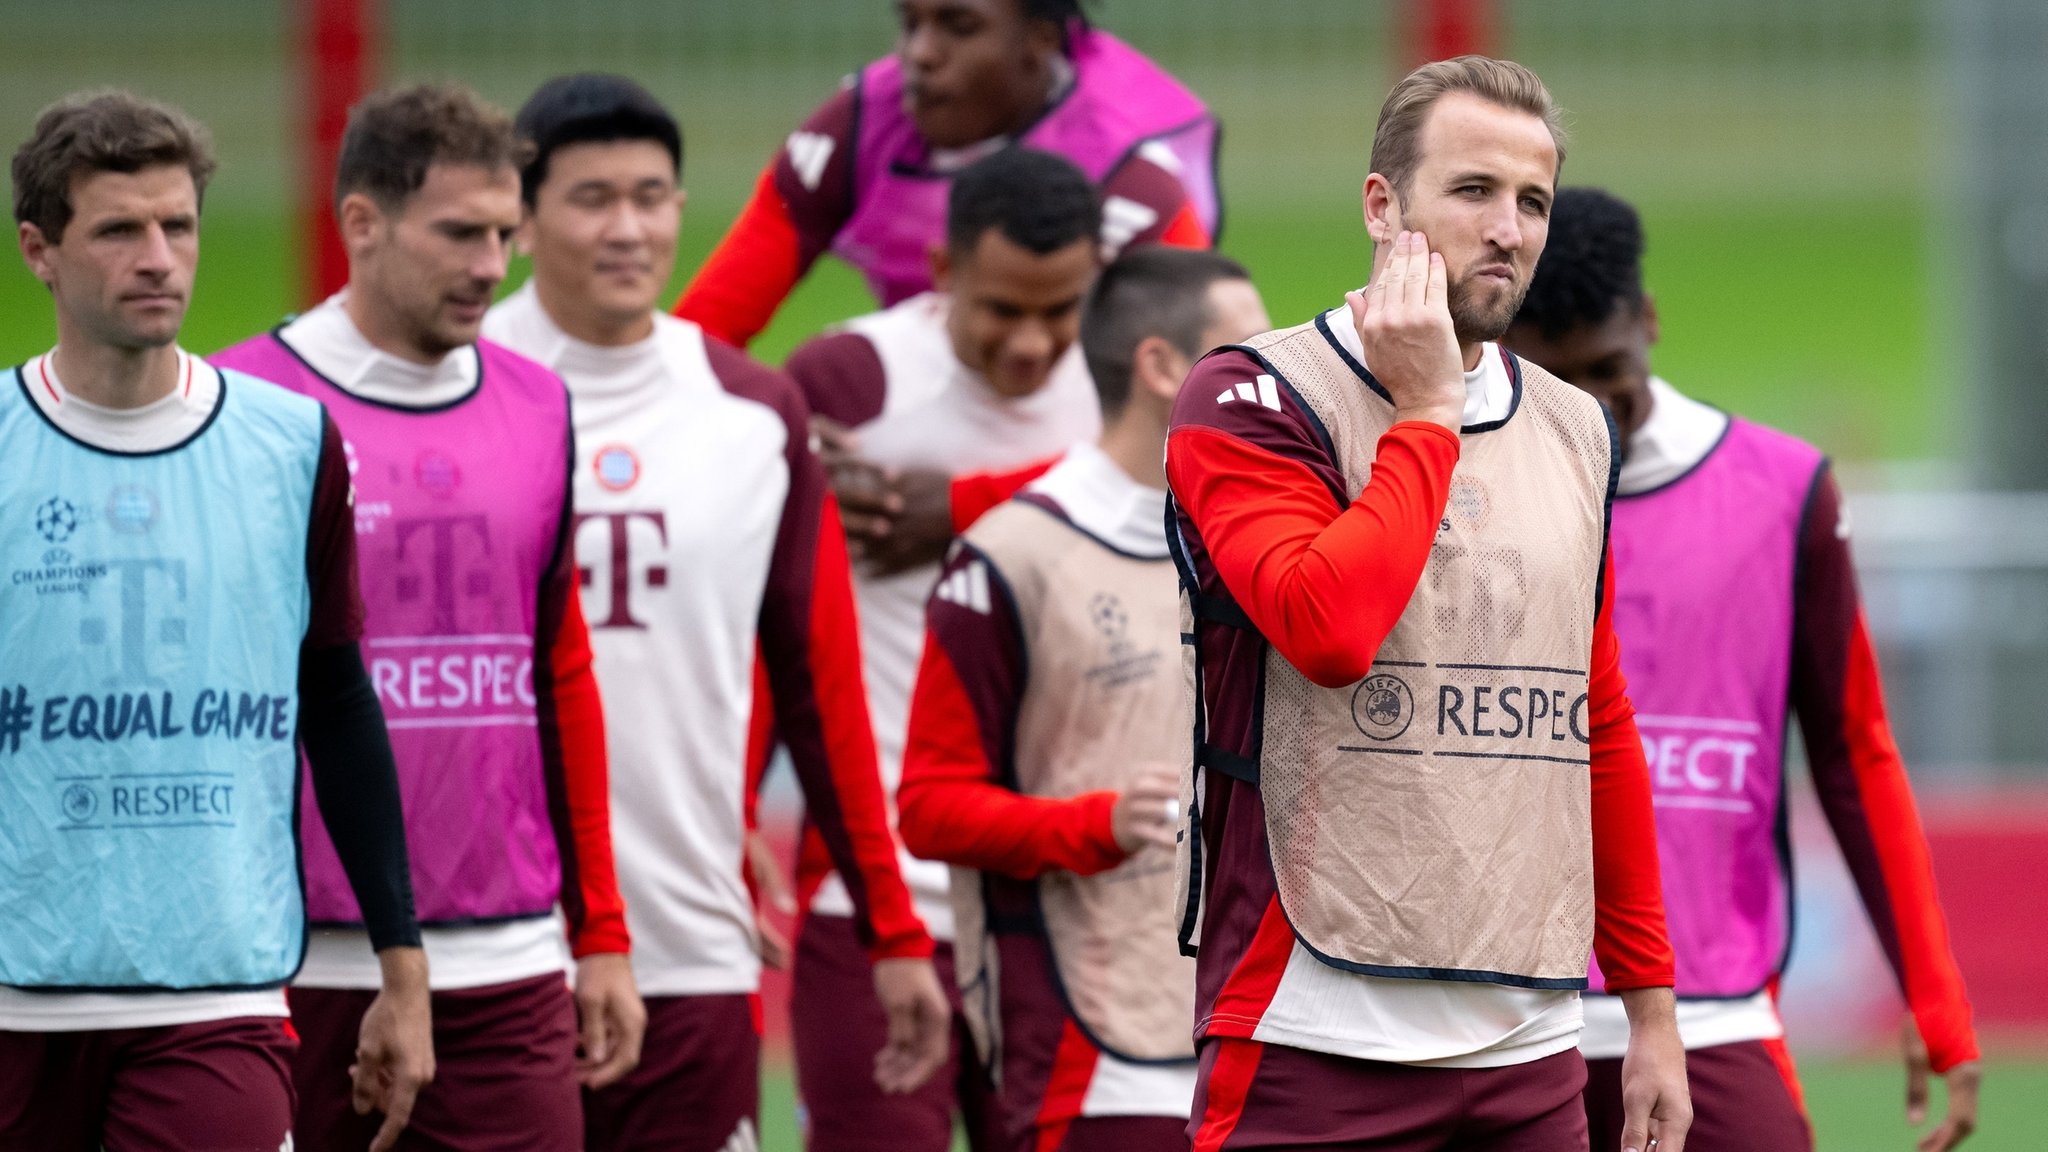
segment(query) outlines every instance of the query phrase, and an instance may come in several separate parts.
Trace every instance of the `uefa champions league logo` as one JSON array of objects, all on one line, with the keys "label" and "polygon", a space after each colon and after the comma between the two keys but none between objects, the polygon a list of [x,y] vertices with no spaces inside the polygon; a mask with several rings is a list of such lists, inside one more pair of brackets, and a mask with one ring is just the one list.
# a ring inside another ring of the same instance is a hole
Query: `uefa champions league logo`
[{"label": "uefa champions league logo", "polygon": [[50,544],[58,545],[67,542],[78,527],[77,510],[68,500],[54,495],[36,507],[35,526],[38,533]]}]

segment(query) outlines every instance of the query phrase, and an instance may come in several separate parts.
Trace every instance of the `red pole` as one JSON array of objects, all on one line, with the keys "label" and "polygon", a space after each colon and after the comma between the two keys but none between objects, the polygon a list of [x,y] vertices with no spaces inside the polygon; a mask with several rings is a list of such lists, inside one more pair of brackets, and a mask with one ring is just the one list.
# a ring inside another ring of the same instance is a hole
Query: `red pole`
[{"label": "red pole", "polygon": [[378,0],[298,0],[302,128],[298,145],[297,233],[299,241],[302,303],[310,306],[341,288],[347,281],[347,256],[334,220],[332,201],[336,164],[349,110],[370,90],[376,70]]},{"label": "red pole", "polygon": [[1500,39],[1493,0],[1411,0],[1406,7],[1409,21],[1408,54],[1411,66],[1467,54],[1493,54]]}]

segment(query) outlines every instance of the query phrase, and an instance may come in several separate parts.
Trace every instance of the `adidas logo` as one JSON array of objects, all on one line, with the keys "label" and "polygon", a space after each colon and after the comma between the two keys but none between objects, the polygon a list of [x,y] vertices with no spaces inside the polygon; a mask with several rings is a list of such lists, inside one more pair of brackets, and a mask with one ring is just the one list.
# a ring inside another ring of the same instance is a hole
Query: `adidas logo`
[{"label": "adidas logo", "polygon": [[934,592],[938,599],[964,607],[983,615],[989,614],[991,607],[987,570],[984,561],[976,560],[941,581]]},{"label": "adidas logo", "polygon": [[1233,388],[1228,388],[1217,396],[1217,403],[1221,405],[1241,400],[1254,402],[1276,411],[1283,410],[1278,396],[1275,378],[1269,374],[1261,374],[1256,380],[1237,383]]},{"label": "adidas logo", "polygon": [[758,1136],[751,1118],[742,1117],[738,1125],[726,1143],[721,1146],[721,1152],[758,1152],[759,1148]]},{"label": "adidas logo", "polygon": [[791,134],[787,140],[787,150],[790,161],[800,181],[808,191],[817,191],[823,172],[837,145],[830,136],[818,133],[800,131]]},{"label": "adidas logo", "polygon": [[1159,220],[1157,211],[1141,203],[1119,196],[1110,196],[1102,207],[1102,240],[1105,258],[1111,259],[1135,238]]},{"label": "adidas logo", "polygon": [[1168,144],[1161,140],[1154,139],[1146,142],[1137,149],[1138,156],[1177,176],[1183,174],[1184,166],[1179,156]]}]

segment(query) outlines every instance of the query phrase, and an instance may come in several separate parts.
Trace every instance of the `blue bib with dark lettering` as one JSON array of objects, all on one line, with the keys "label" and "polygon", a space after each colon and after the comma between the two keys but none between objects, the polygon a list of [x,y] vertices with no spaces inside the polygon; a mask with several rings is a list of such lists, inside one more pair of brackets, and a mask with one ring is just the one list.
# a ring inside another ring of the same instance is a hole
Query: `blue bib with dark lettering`
[{"label": "blue bib with dark lettering", "polygon": [[218,404],[208,424],[179,446],[145,455],[107,452],[69,438],[38,411],[18,370],[13,386],[0,389],[0,828],[0,984],[51,989],[202,989],[281,985],[300,964],[306,931],[295,822],[297,670],[310,615],[306,537],[323,430],[319,404],[239,373],[223,373]]}]

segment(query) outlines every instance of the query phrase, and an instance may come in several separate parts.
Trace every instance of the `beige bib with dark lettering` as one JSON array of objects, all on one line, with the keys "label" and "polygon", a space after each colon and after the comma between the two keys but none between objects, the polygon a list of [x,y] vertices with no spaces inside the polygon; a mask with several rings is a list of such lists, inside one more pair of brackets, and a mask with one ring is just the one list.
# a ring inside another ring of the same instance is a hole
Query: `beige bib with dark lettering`
[{"label": "beige bib with dark lettering", "polygon": [[[1123,554],[1034,503],[1009,501],[982,517],[966,535],[1013,597],[1021,621],[1028,673],[1014,735],[1011,786],[1027,795],[1058,798],[1125,787],[1149,765],[1170,764],[1187,743],[1178,685],[1178,598],[1171,560]],[[1172,849],[1157,846],[1137,853],[1115,869],[1085,877],[1053,870],[1036,881],[1038,904],[1063,997],[1074,1016],[1098,1046],[1123,1060],[1158,1061],[1193,1059],[1194,963],[1177,948]],[[955,867],[952,891],[956,917],[956,960],[972,1026],[985,1056],[996,1046],[998,989],[979,872]]]},{"label": "beige bib with dark lettering", "polygon": [[[1269,647],[1258,774],[1279,897],[1297,937],[1327,963],[1370,974],[1550,987],[1584,987],[1593,930],[1588,671],[1603,552],[1612,450],[1610,427],[1597,402],[1538,368],[1509,358],[1520,388],[1507,420],[1465,432],[1448,502],[1427,567],[1368,675],[1339,689],[1320,688]],[[1393,423],[1394,407],[1317,326],[1262,335],[1250,344],[1320,419],[1352,498],[1366,486],[1379,438]]]}]

